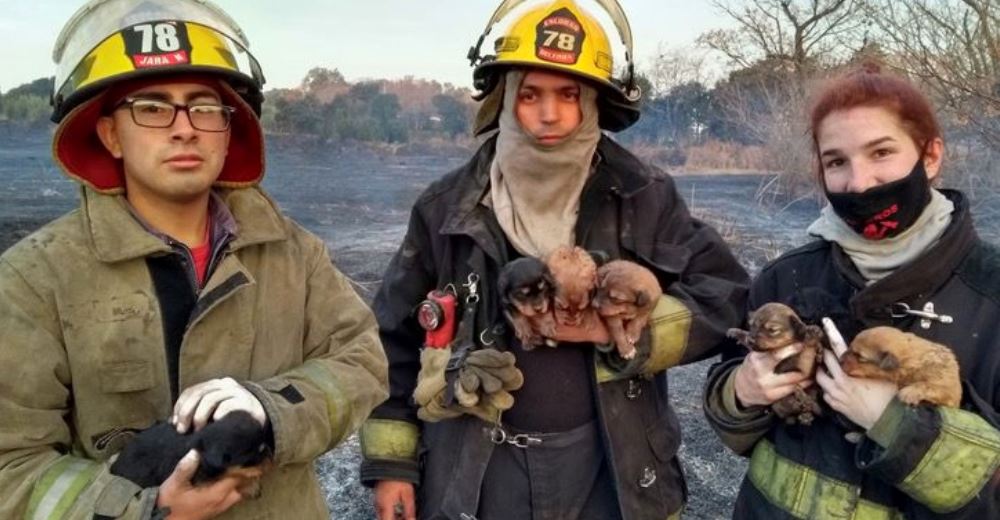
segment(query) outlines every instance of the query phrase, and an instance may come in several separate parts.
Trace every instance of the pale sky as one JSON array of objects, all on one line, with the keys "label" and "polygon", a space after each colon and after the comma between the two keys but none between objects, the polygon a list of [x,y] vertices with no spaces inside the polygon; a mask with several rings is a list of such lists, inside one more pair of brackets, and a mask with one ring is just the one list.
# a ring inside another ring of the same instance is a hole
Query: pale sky
[{"label": "pale sky", "polygon": [[[297,86],[308,70],[315,66],[337,68],[351,81],[367,78],[400,78],[408,75],[466,86],[471,86],[471,70],[465,57],[467,50],[478,37],[499,0],[214,0],[241,25],[251,42],[251,51],[260,62],[267,78],[266,88]],[[0,32],[5,42],[0,48],[0,90],[4,91],[37,78],[55,74],[50,51],[64,23],[86,1],[82,0],[0,0]],[[703,31],[729,25],[706,0],[621,0],[632,24],[639,64],[650,61],[661,43],[671,46],[689,45]],[[580,3],[595,15],[600,9],[586,0]],[[498,33],[495,29],[483,47],[489,49]]]}]

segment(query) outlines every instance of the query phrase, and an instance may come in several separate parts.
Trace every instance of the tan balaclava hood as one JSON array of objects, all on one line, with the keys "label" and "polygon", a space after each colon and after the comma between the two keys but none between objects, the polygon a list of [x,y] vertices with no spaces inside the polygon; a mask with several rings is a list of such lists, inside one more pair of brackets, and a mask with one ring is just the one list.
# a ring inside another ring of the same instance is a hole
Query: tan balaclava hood
[{"label": "tan balaclava hood", "polygon": [[506,73],[495,156],[490,171],[491,186],[487,202],[491,205],[499,223],[513,247],[523,255],[543,256],[558,246],[575,244],[574,229],[579,211],[580,197],[590,173],[594,155],[601,133],[598,123],[597,90],[585,83],[579,82],[580,96],[581,124],[557,146],[543,146],[522,128],[515,113],[518,92],[525,75],[524,70],[512,69]]}]

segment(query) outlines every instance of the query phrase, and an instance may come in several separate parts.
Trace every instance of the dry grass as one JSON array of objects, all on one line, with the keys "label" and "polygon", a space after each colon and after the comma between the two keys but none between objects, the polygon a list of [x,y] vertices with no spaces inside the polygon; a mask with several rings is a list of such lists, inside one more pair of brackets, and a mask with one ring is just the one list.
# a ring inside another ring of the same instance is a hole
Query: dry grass
[{"label": "dry grass", "polygon": [[696,173],[711,171],[742,172],[746,171],[758,173],[769,171],[769,166],[765,159],[765,152],[763,148],[758,146],[750,146],[714,140],[710,140],[702,144],[688,147],[686,161],[683,167],[685,171]]}]

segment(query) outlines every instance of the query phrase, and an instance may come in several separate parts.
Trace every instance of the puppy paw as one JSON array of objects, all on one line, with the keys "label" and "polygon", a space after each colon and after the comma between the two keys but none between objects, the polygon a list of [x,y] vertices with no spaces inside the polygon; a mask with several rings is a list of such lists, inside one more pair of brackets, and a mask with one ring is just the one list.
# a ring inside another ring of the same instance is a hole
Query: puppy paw
[{"label": "puppy paw", "polygon": [[849,443],[854,444],[858,444],[862,440],[864,436],[863,432],[855,431],[845,433],[844,437]]},{"label": "puppy paw", "polygon": [[908,386],[899,390],[897,397],[900,401],[910,406],[917,406],[922,402],[927,400],[926,395],[923,389],[917,386]]}]

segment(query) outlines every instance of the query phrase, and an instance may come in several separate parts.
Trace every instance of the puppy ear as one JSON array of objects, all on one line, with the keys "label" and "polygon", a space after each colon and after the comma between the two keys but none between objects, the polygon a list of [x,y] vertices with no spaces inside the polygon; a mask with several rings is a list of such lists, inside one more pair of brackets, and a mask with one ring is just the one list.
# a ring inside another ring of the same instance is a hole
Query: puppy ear
[{"label": "puppy ear", "polygon": [[606,252],[602,250],[589,250],[588,252],[595,263],[599,268],[610,261],[610,255]]},{"label": "puppy ear", "polygon": [[880,355],[878,364],[879,368],[886,371],[894,371],[899,369],[899,362],[897,358],[892,354],[888,352],[884,352]]},{"label": "puppy ear", "polygon": [[649,302],[650,298],[646,291],[642,290],[638,290],[635,299],[635,303],[637,307],[642,307],[646,306]]},{"label": "puppy ear", "polygon": [[607,283],[607,279],[610,273],[611,272],[605,271],[601,271],[599,270],[596,274],[596,279],[595,288],[602,289],[606,287]]},{"label": "puppy ear", "polygon": [[802,320],[798,316],[794,314],[790,316],[790,321],[792,329],[796,338],[803,338],[807,337],[808,328]]},{"label": "puppy ear", "polygon": [[550,270],[546,268],[543,272],[542,277],[548,286],[548,291],[550,292],[554,291],[556,286],[556,282]]}]

